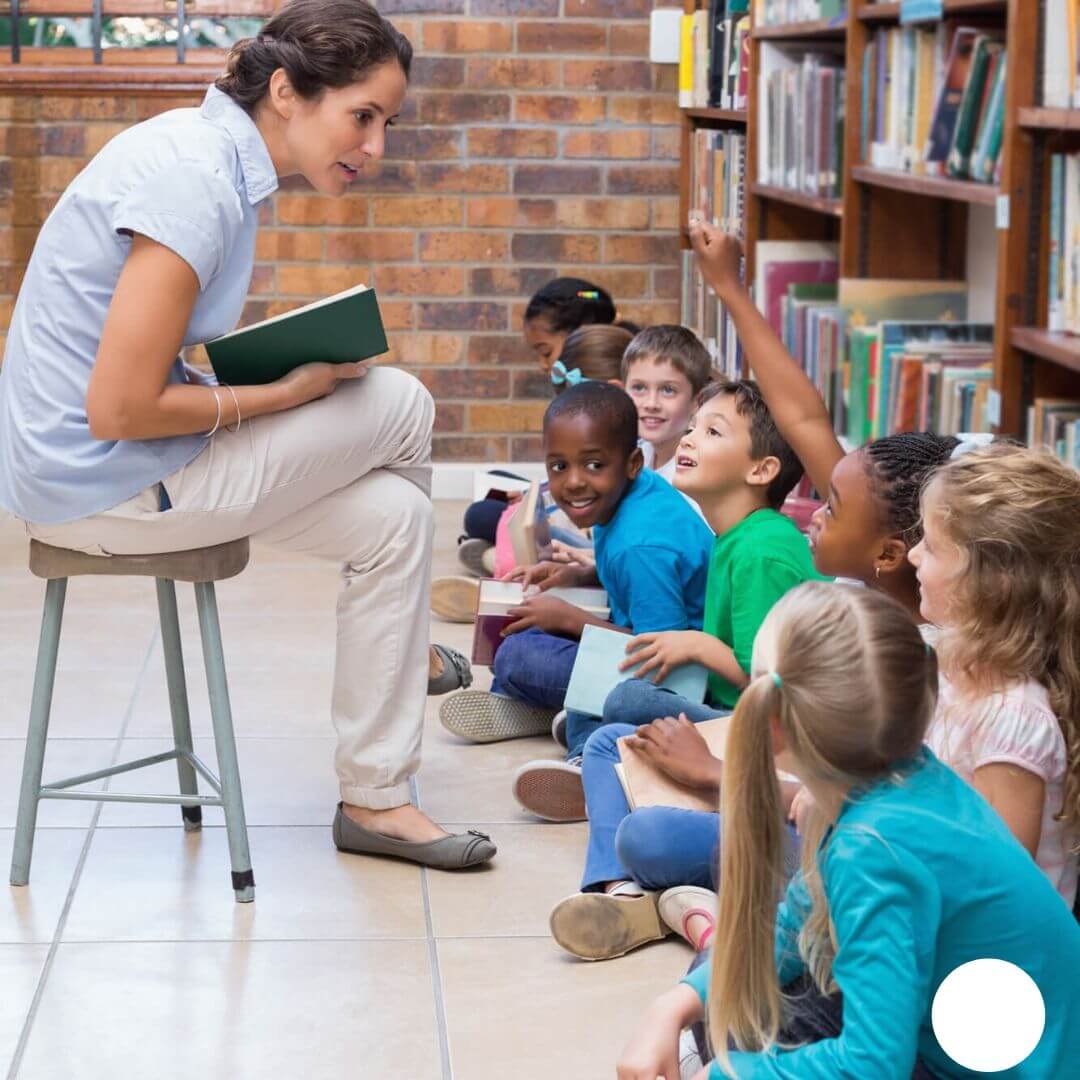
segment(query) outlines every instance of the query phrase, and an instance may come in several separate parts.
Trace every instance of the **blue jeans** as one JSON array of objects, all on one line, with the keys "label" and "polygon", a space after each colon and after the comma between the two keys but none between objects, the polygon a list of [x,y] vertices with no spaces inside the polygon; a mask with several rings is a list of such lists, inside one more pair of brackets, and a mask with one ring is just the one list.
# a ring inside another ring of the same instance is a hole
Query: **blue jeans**
[{"label": "blue jeans", "polygon": [[549,634],[535,627],[506,637],[494,655],[492,692],[513,698],[537,707],[558,710],[562,708],[579,645],[578,641]]},{"label": "blue jeans", "polygon": [[667,716],[677,716],[684,711],[690,721],[696,723],[726,715],[729,710],[717,710],[701,704],[694,703],[670,691],[658,687],[648,680],[632,679],[617,685],[607,697],[602,718],[575,713],[567,715],[567,737],[570,756],[581,755],[590,736],[604,725],[615,723],[637,727]]},{"label": "blue jeans", "polygon": [[[589,839],[581,891],[598,891],[609,881],[632,880],[648,891],[660,891],[678,885],[694,885],[715,889],[719,862],[720,814],[669,807],[641,807],[631,812],[613,766],[620,760],[617,740],[637,729],[629,724],[606,724],[588,739],[583,757],[582,776],[589,821]],[[794,873],[798,863],[799,839],[793,827],[788,826],[789,842],[785,868],[788,876]]]}]

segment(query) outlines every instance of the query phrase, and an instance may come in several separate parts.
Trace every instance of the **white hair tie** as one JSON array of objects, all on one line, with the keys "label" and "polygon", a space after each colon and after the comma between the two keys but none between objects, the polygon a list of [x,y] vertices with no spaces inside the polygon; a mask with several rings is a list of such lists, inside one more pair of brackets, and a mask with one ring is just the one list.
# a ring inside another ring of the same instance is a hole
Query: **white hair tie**
[{"label": "white hair tie", "polygon": [[967,453],[987,447],[993,442],[994,436],[990,433],[959,433],[956,437],[960,440],[958,445],[954,448],[950,455],[950,459],[955,459]]}]

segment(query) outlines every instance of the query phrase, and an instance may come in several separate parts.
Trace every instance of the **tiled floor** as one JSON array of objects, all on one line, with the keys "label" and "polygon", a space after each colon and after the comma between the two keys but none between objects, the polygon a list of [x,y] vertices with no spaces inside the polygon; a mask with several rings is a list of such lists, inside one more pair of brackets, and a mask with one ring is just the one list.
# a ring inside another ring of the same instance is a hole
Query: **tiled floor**
[{"label": "tiled floor", "polygon": [[[545,738],[478,748],[460,743],[438,726],[436,700],[428,706],[420,805],[449,826],[487,830],[501,848],[492,868],[462,876],[423,871],[398,863],[338,855],[327,827],[337,798],[328,710],[336,574],[331,567],[260,549],[242,577],[218,587],[257,889],[254,905],[233,903],[220,813],[211,809],[202,835],[184,835],[172,807],[43,803],[30,887],[7,890],[0,905],[0,1063],[12,1080],[167,1080],[171,1078],[408,1078],[412,1080],[587,1080],[614,1075],[615,1059],[642,1007],[685,969],[689,951],[670,942],[608,964],[586,965],[563,955],[547,934],[548,909],[577,886],[585,827],[537,824],[518,809],[509,792],[509,775],[522,761],[556,752]],[[69,774],[158,750],[170,732],[152,586],[137,580],[77,579],[69,587],[46,775]],[[0,870],[8,866],[43,586],[25,570],[26,545],[19,525],[0,518]],[[180,591],[197,749],[212,761],[208,713],[190,598]],[[461,506],[440,502],[436,573],[452,571]],[[435,638],[466,649],[471,628],[434,623]],[[126,782],[172,789],[176,778],[171,764]]]}]

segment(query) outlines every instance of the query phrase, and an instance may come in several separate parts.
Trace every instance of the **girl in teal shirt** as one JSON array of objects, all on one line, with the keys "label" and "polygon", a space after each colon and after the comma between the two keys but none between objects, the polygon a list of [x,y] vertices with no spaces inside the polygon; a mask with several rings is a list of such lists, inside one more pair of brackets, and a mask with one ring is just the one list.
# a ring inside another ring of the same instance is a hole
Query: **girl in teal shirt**
[{"label": "girl in teal shirt", "polygon": [[[752,681],[739,700],[729,733],[724,768],[719,910],[712,958],[655,1003],[619,1062],[618,1080],[649,1080],[678,1076],[679,1030],[707,1015],[716,1059],[698,1078],[888,1078],[974,1076],[945,1052],[934,1034],[930,1013],[937,988],[952,971],[971,960],[993,958],[1017,965],[1035,981],[1045,1004],[1045,1029],[1029,1057],[999,1075],[1034,1080],[1069,1075],[1080,1055],[1080,929],[1058,894],[987,802],[921,745],[937,696],[936,661],[907,615],[892,601],[871,590],[807,582],[788,593],[769,614],[755,643]],[[783,827],[776,771],[777,759],[803,781],[816,803],[806,829],[802,868],[779,905]],[[841,992],[843,1023],[815,1030],[806,1017],[823,1014],[822,998]],[[811,987],[801,998],[784,992],[796,985]]]}]

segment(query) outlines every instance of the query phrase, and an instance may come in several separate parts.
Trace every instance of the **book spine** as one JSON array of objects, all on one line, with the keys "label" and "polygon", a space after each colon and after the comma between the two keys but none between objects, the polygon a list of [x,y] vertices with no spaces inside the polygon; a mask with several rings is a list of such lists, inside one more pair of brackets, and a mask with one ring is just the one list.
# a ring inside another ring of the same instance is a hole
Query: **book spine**
[{"label": "book spine", "polygon": [[963,178],[967,176],[977,120],[989,59],[989,39],[981,34],[976,41],[971,67],[963,94],[949,155],[946,161],[946,172],[951,178]]},{"label": "book spine", "polygon": [[1047,326],[1050,331],[1064,331],[1064,313],[1060,288],[1061,280],[1062,233],[1063,229],[1062,202],[1064,181],[1065,159],[1062,154],[1056,154],[1051,157],[1050,168],[1050,185],[1048,275],[1048,309]]},{"label": "book spine", "polygon": [[680,49],[678,71],[678,102],[680,108],[690,108],[693,104],[693,49],[694,37],[693,33],[694,19],[693,14],[684,14],[681,19],[680,28]]}]

